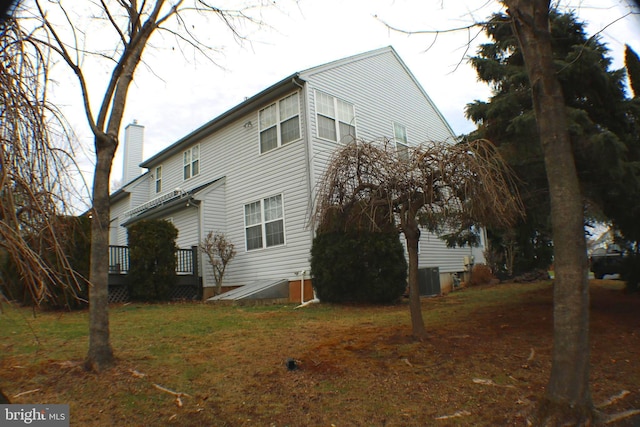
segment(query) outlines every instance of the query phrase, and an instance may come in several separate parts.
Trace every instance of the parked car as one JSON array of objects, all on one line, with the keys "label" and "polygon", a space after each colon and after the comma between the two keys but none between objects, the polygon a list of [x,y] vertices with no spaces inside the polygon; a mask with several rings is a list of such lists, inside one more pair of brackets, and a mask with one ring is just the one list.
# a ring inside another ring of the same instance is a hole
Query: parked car
[{"label": "parked car", "polygon": [[593,272],[596,279],[602,279],[605,275],[620,274],[622,267],[624,258],[627,254],[617,245],[612,245],[606,248],[598,248],[593,251],[590,258],[590,270]]}]

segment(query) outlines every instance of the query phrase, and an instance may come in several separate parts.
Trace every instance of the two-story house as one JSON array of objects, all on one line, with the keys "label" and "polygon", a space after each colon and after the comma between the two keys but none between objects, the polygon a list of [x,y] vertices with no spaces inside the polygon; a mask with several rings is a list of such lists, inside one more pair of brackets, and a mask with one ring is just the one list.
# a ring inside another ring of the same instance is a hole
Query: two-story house
[{"label": "two-story house", "polygon": [[[328,63],[290,75],[207,123],[140,164],[146,171],[112,195],[110,245],[126,245],[126,226],[141,219],[154,218],[170,219],[180,232],[177,241],[179,247],[195,246],[211,230],[222,231],[235,245],[237,254],[228,267],[224,282],[229,285],[249,285],[253,283],[282,280],[297,281],[303,271],[307,281],[310,277],[310,253],[314,232],[310,219],[318,183],[334,150],[356,137],[365,140],[392,139],[401,153],[408,146],[430,141],[455,141],[454,133],[422,87],[391,46]],[[470,256],[481,257],[482,248],[447,248],[439,238],[425,231],[420,242],[420,267],[438,267],[443,288],[452,283],[452,273],[463,272]],[[201,262],[206,297],[215,284],[208,264]],[[138,124],[132,124],[130,132],[141,128]]]}]

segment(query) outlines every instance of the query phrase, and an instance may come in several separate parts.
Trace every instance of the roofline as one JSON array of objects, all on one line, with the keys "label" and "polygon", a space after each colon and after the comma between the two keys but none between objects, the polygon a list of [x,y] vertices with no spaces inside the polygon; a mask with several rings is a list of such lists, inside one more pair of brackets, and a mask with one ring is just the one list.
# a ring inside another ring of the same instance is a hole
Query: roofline
[{"label": "roofline", "polygon": [[300,88],[300,85],[305,82],[301,77],[299,73],[294,73],[241,103],[210,121],[194,131],[140,164],[142,168],[148,168],[180,152],[184,147],[205,137],[213,133],[258,107],[278,98],[290,90]]},{"label": "roofline", "polygon": [[123,187],[114,192],[109,196],[110,200],[110,203],[114,203],[122,199],[123,199],[131,193],[127,192]]},{"label": "roofline", "polygon": [[398,61],[407,74],[412,80],[435,112],[455,140],[457,136],[450,124],[419,81],[392,45],[388,45],[383,47],[364,52],[359,53],[310,68],[299,73],[302,79],[322,71],[344,64],[360,60],[387,53],[391,53]]},{"label": "roofline", "polygon": [[131,217],[121,224],[123,227],[127,227],[132,224],[142,220],[159,218],[161,214],[179,210],[182,205],[186,205],[187,207],[192,203],[198,205],[202,202],[195,200],[191,194],[189,194],[183,197],[178,197],[163,204],[147,210],[135,216]]},{"label": "roofline", "polygon": [[319,72],[339,66],[346,63],[350,63],[356,61],[389,52],[394,52],[398,56],[392,46],[388,45],[383,47],[355,54],[312,67],[300,72],[299,73],[304,80],[305,76],[310,76]]},{"label": "roofline", "polygon": [[390,50],[395,56],[399,62],[406,72],[414,82],[419,89],[430,104],[444,125],[449,131],[454,139],[454,141],[458,137],[451,126],[438,107],[433,101],[427,92],[419,81],[394,48],[390,46]]}]

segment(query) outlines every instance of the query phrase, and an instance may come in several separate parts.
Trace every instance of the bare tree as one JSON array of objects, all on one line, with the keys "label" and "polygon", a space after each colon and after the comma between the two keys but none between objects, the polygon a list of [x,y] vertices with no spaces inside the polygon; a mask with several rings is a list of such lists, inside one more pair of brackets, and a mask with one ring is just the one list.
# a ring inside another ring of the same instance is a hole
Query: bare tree
[{"label": "bare tree", "polygon": [[541,425],[559,425],[566,422],[577,425],[588,425],[593,415],[593,408],[589,386],[589,297],[587,260],[582,197],[572,151],[566,118],[567,114],[562,90],[556,75],[549,25],[550,0],[504,0],[509,15],[512,19],[512,28],[518,39],[531,85],[531,92],[539,135],[543,151],[550,196],[552,229],[554,244],[554,343],[551,375],[546,391],[546,401],[541,406]]},{"label": "bare tree", "polygon": [[345,227],[362,222],[359,216],[366,215],[372,220],[364,223],[380,224],[380,215],[385,216],[406,238],[409,261],[409,275],[410,307],[413,335],[418,339],[425,339],[427,335],[422,315],[418,283],[418,245],[422,227],[438,232],[468,231],[473,224],[487,223],[507,225],[522,214],[522,206],[511,179],[512,175],[489,141],[475,141],[468,144],[453,145],[444,143],[432,143],[410,149],[407,158],[399,157],[391,144],[385,142],[377,143],[355,142],[347,145],[336,152],[325,173],[318,196],[314,218],[320,224],[338,215],[354,216],[345,220]]},{"label": "bare tree", "polygon": [[63,120],[48,102],[47,95],[48,62],[46,53],[28,40],[28,36],[14,19],[9,19],[0,26],[0,248],[4,249],[11,258],[33,300],[37,303],[51,297],[51,286],[71,286],[68,282],[60,277],[54,265],[62,266],[63,270],[71,271],[70,265],[57,238],[56,227],[67,209],[65,197],[73,187],[68,177],[73,166],[71,148],[66,142],[65,135],[56,135],[55,129],[63,130]]},{"label": "bare tree", "polygon": [[[113,364],[114,358],[109,336],[108,301],[108,261],[109,193],[109,177],[115,152],[119,143],[118,138],[129,89],[137,68],[141,64],[144,51],[154,34],[163,31],[175,38],[181,46],[188,46],[209,58],[206,53],[212,48],[201,43],[191,26],[187,23],[189,19],[210,14],[221,22],[220,30],[227,30],[240,42],[243,38],[238,28],[245,23],[260,25],[260,20],[251,15],[251,10],[260,5],[247,6],[236,10],[218,8],[204,0],[155,0],[149,1],[127,0],[103,0],[83,3],[81,8],[75,2],[62,0],[54,2],[36,0],[36,7],[42,26],[47,31],[39,40],[58,54],[77,78],[87,121],[93,134],[96,160],[92,189],[92,236],[90,282],[90,317],[89,348],[85,366],[89,369],[99,371]],[[106,82],[104,91],[97,98],[89,82],[93,69],[84,69],[85,59],[89,57],[102,61],[102,70],[110,69],[111,73]],[[101,41],[108,39],[114,41],[104,50],[91,51],[90,31],[79,31],[82,20],[100,20],[108,26],[99,35]],[[210,24],[207,31],[214,31]],[[94,110],[96,99],[98,108]]]},{"label": "bare tree", "polygon": [[[56,110],[48,103],[47,90],[49,64],[46,52],[30,42],[28,36],[13,18],[9,17],[4,22],[0,22],[0,253],[3,259],[9,257],[20,278],[20,284],[36,304],[46,300],[51,302],[55,297],[54,288],[66,288],[67,294],[75,295],[79,287],[78,278],[74,272],[59,240],[57,230],[64,223],[63,216],[67,211],[66,196],[73,191],[69,176],[73,168],[72,151],[64,132],[64,122]],[[0,403],[8,403],[7,397],[0,391]]]},{"label": "bare tree", "polygon": [[227,239],[224,233],[214,232],[212,229],[199,244],[199,250],[207,255],[209,263],[212,266],[214,277],[216,284],[216,294],[219,295],[221,293],[223,280],[227,265],[236,255],[235,247],[233,243]]}]

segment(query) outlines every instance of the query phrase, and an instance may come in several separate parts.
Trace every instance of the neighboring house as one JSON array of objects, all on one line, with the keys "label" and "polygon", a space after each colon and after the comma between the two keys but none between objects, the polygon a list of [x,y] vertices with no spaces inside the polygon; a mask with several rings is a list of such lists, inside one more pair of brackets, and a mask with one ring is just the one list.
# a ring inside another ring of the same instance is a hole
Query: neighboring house
[{"label": "neighboring house", "polygon": [[[408,146],[430,141],[456,140],[453,131],[423,89],[392,47],[386,47],[332,62],[291,75],[219,116],[140,164],[147,171],[139,176],[124,176],[125,186],[111,195],[111,222],[110,245],[126,245],[126,226],[142,219],[161,218],[170,220],[179,230],[177,245],[184,248],[196,245],[211,230],[221,231],[236,245],[237,254],[228,267],[225,279],[226,285],[246,285],[257,281],[280,280],[298,281],[302,271],[309,280],[310,252],[314,231],[310,218],[319,181],[334,150],[356,137],[365,140],[388,138],[395,141],[400,156]],[[420,267],[438,267],[443,288],[452,283],[452,273],[463,272],[470,256],[481,257],[483,247],[448,249],[440,239],[425,231],[420,242]],[[127,127],[126,143],[141,144],[143,128],[135,122]],[[215,287],[210,266],[201,261],[205,290]],[[130,153],[142,153],[137,149],[127,148]],[[127,157],[125,162],[135,160],[135,154]],[[135,164],[124,169],[135,171]]]}]

